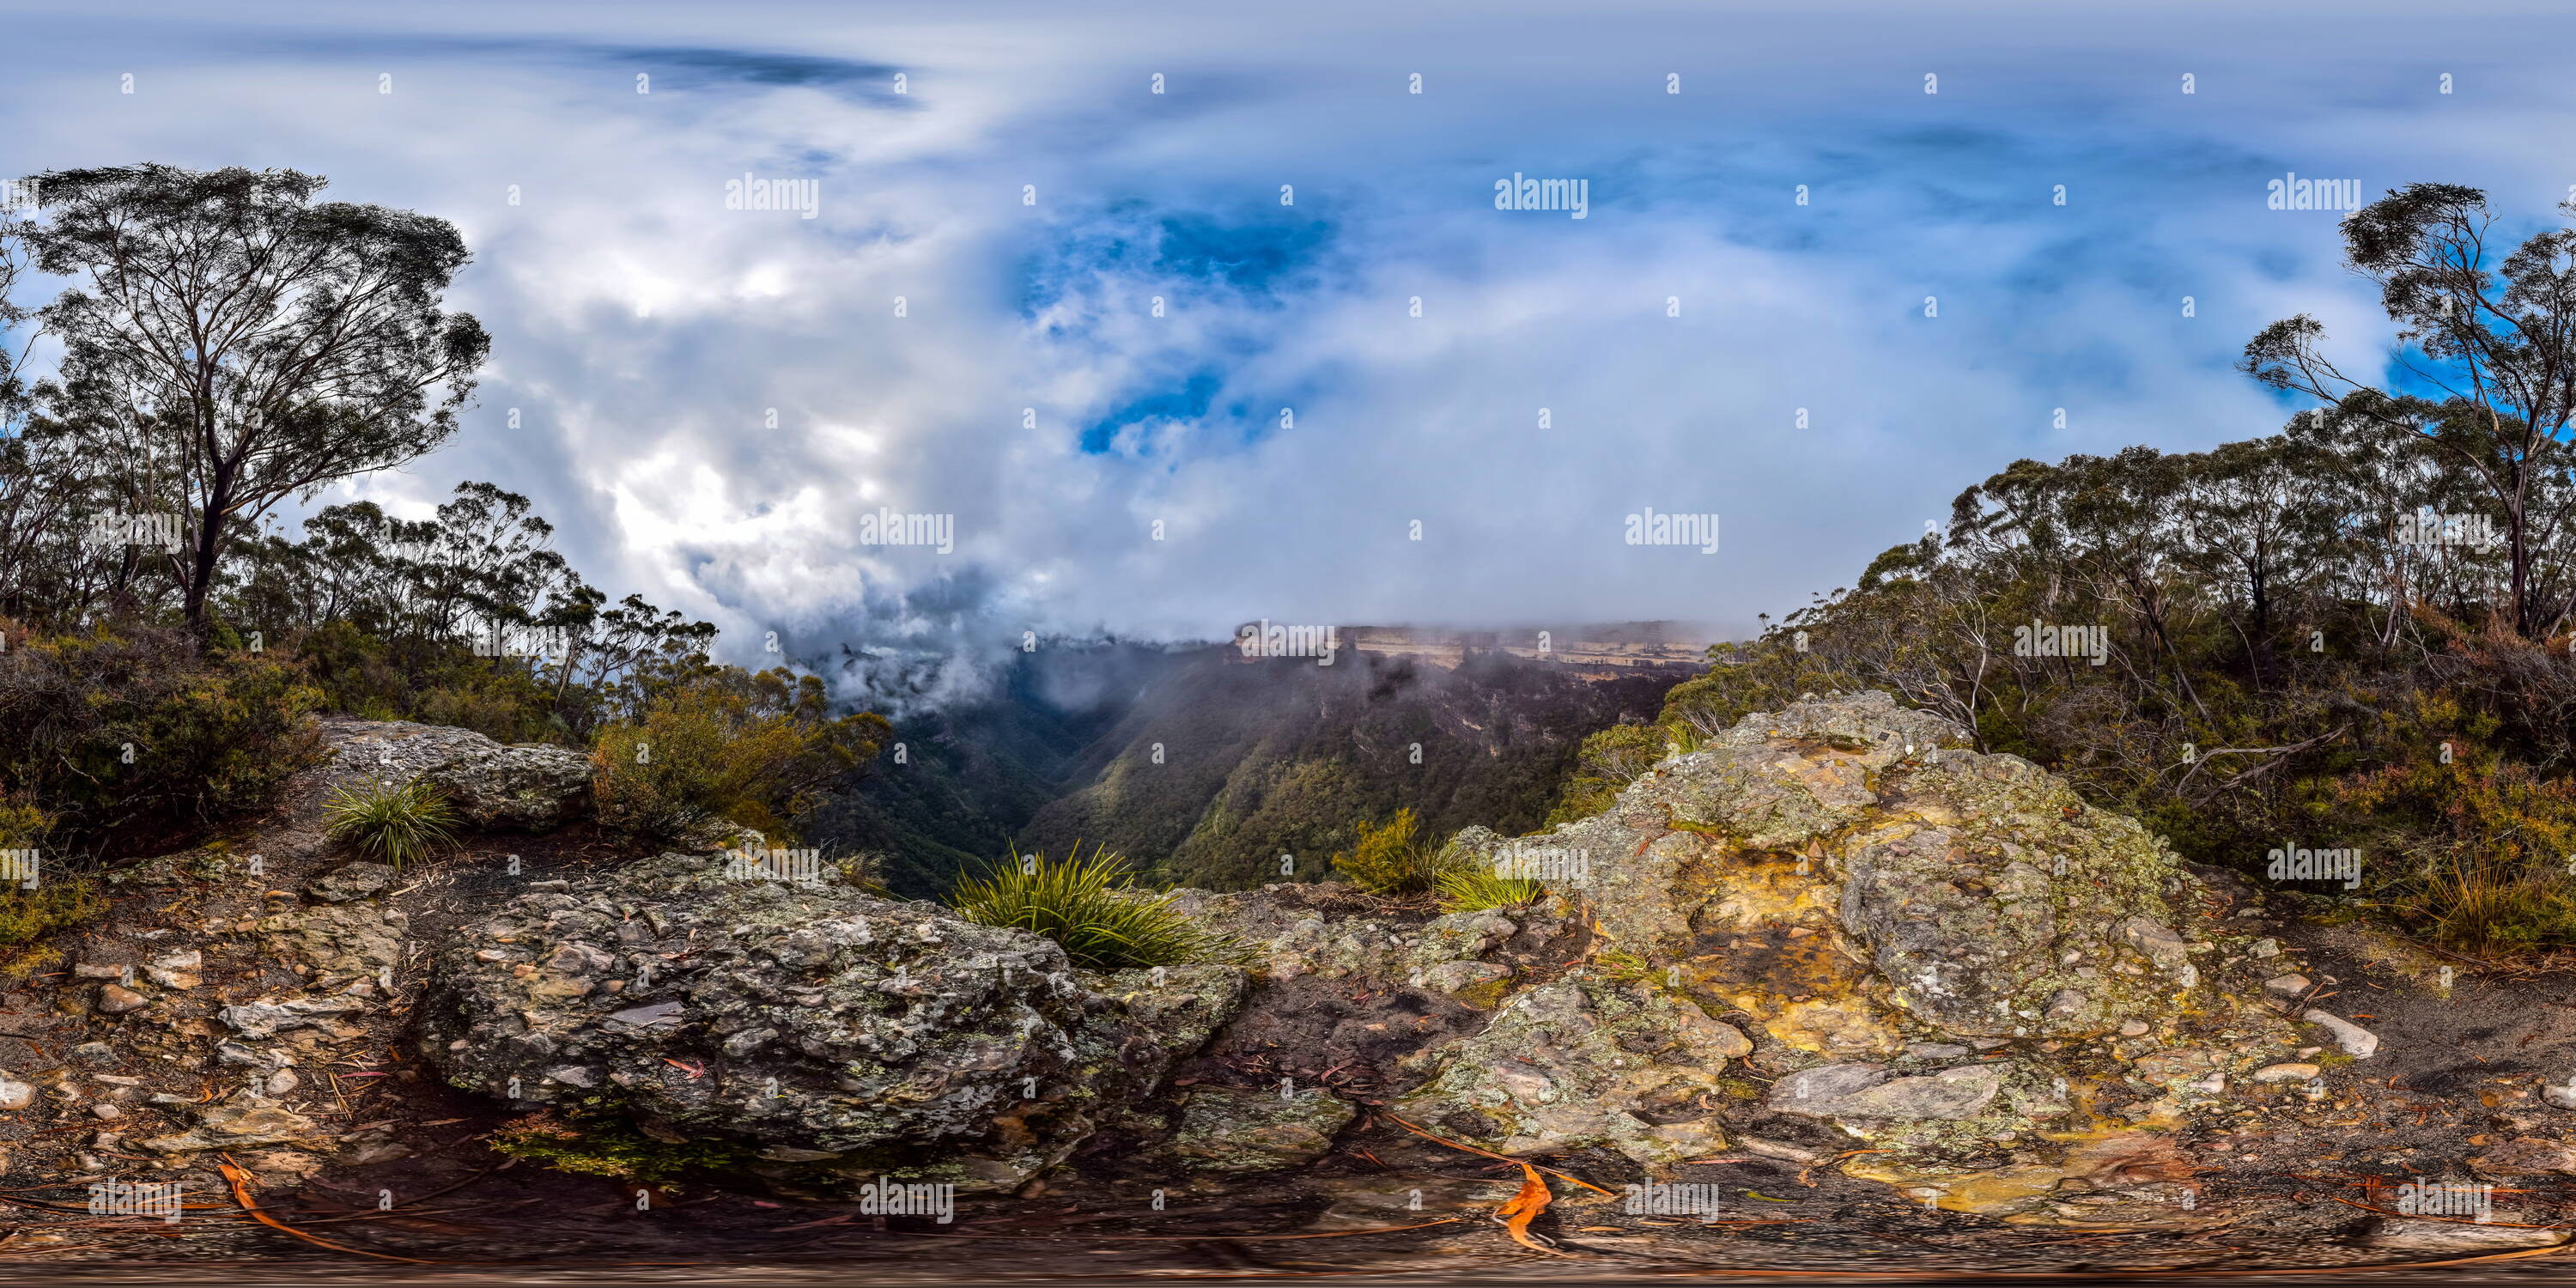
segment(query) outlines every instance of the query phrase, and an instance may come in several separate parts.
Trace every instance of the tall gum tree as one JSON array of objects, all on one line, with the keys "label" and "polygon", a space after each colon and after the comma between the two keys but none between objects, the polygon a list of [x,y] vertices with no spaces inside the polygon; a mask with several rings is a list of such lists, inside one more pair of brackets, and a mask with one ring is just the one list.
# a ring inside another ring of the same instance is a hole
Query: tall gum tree
[{"label": "tall gum tree", "polygon": [[[2248,344],[2239,368],[2272,388],[2303,393],[2326,404],[2326,426],[2346,434],[2383,436],[2416,444],[2475,476],[2503,522],[2510,583],[2504,615],[2524,638],[2544,637],[2566,623],[2571,589],[2541,552],[2568,520],[2569,489],[2553,485],[2571,466],[2570,421],[2576,414],[2576,228],[2539,231],[2499,260],[2488,241],[2495,221],[2478,189],[2446,184],[2415,184],[2396,190],[2352,215],[2343,225],[2347,264],[2381,287],[2383,309],[2398,328],[2391,378],[2383,384],[2350,378],[2323,354],[2324,326],[2305,313],[2271,324]],[[2576,201],[2560,208],[2576,218]]]},{"label": "tall gum tree", "polygon": [[51,414],[102,451],[120,503],[137,512],[176,514],[180,548],[160,553],[180,593],[186,623],[202,642],[210,632],[209,597],[226,550],[280,503],[342,479],[404,464],[436,448],[454,433],[490,341],[473,316],[442,311],[443,294],[470,257],[458,230],[442,219],[383,207],[313,200],[327,181],[291,170],[187,170],[159,164],[51,172],[36,177],[39,216],[24,233],[36,268],[71,283],[36,313],[46,333],[63,346],[59,378],[38,393]]}]

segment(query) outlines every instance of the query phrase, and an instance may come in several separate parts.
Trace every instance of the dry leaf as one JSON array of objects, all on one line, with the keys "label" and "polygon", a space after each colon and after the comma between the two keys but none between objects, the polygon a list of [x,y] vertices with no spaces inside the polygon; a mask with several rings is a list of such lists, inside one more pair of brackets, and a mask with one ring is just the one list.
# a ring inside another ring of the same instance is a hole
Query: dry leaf
[{"label": "dry leaf", "polygon": [[1495,1215],[1505,1226],[1510,1237],[1516,1242],[1535,1251],[1557,1256],[1568,1256],[1528,1232],[1530,1223],[1547,1208],[1552,1200],[1552,1195],[1544,1179],[1534,1167],[1522,1162],[1525,1178],[1523,1186]]}]

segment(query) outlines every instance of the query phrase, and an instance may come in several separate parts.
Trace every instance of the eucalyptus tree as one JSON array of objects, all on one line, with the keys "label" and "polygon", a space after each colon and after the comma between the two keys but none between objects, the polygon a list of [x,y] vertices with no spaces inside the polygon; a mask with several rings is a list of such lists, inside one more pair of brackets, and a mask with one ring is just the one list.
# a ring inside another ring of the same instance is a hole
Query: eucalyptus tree
[{"label": "eucalyptus tree", "polygon": [[49,172],[35,179],[39,211],[25,235],[36,269],[71,282],[34,316],[63,350],[58,378],[36,391],[56,418],[101,451],[116,503],[132,511],[174,515],[181,539],[161,557],[186,622],[202,641],[209,629],[209,599],[227,552],[277,506],[341,479],[407,463],[453,435],[490,342],[472,316],[443,310],[444,294],[470,257],[459,233],[443,219],[377,206],[315,200],[326,180],[290,170],[189,170],[156,164]]},{"label": "eucalyptus tree", "polygon": [[[2563,568],[2545,563],[2570,517],[2571,490],[2556,485],[2576,462],[2569,422],[2576,417],[2576,227],[2541,230],[2499,259],[2489,243],[2496,222],[2480,190],[2451,184],[2415,184],[2396,190],[2353,215],[2342,226],[2347,264],[2380,286],[2382,308],[2396,325],[2395,377],[2382,381],[2349,376],[2324,352],[2325,328],[2306,313],[2273,323],[2248,343],[2239,368],[2271,387],[2317,398],[2334,430],[2419,442],[2477,481],[2501,522],[2506,569],[2503,616],[2524,637],[2544,636],[2566,621],[2573,592]],[[2561,208],[2576,217],[2576,202]]]}]

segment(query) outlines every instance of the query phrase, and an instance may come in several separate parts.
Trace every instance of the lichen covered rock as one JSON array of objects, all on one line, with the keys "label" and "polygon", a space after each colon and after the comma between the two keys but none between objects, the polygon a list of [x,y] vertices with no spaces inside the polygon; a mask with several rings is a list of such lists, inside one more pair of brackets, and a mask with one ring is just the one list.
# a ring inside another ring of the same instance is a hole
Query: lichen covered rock
[{"label": "lichen covered rock", "polygon": [[[2183,1047],[2190,1056],[2153,1061],[2127,1084],[2163,1097],[2205,1094],[2259,1065],[2291,1035],[2261,994],[2250,947],[2185,933],[2204,890],[2158,839],[2133,820],[2091,807],[2065,782],[2014,756],[1973,753],[1957,725],[1873,693],[1803,701],[1779,713],[1757,714],[1641,776],[1602,814],[1512,842],[1516,853],[1571,875],[1551,888],[1591,917],[1593,967],[1632,981],[1624,1006],[1744,1020],[1783,1076],[1764,1101],[1767,1111],[1822,1120],[1873,1143],[1909,1147],[2005,1140],[2067,1114],[2124,1062]],[[1571,1078],[1543,1065],[1596,993],[1577,978],[1503,999],[1489,1033],[1425,1053],[1441,1070],[1416,1101],[1494,1131],[1468,1133],[1505,1152],[1607,1142],[1648,1163],[1702,1147],[1673,1141],[1717,1130],[1714,1121],[1652,1122],[1644,1132],[1607,1124],[1640,1116],[1642,1086]],[[2243,967],[2218,980],[2220,960]]]},{"label": "lichen covered rock", "polygon": [[2183,1006],[2200,980],[2173,906],[2191,882],[2163,845],[2135,821],[2089,807],[2069,786],[2017,757],[1969,752],[1957,726],[1871,693],[1750,717],[1694,753],[1670,758],[1631,787],[1605,815],[1560,828],[1547,842],[1586,854],[1599,929],[1614,949],[1679,971],[1682,989],[1715,1005],[1752,1010],[1782,1043],[1826,1057],[1886,1058],[1925,1032],[1955,1038],[2073,1037],[2108,1033],[2129,1017]]},{"label": "lichen covered rock", "polygon": [[1726,1063],[1753,1050],[1740,1030],[1708,1017],[1697,1006],[1656,989],[1591,970],[1518,993],[1506,1002],[1483,1033],[1426,1054],[1437,1075],[1399,1103],[1399,1112],[1472,1144],[1502,1153],[1554,1152],[1596,1147],[1615,1150],[1647,1163],[1674,1163],[1721,1149],[1727,1143],[1717,1118]]},{"label": "lichen covered rock", "polygon": [[503,744],[468,730],[403,722],[334,721],[331,740],[338,754],[326,774],[334,782],[371,777],[401,782],[418,776],[442,789],[464,825],[477,830],[545,831],[584,815],[590,804],[592,768],[588,755],[568,748],[534,744]]},{"label": "lichen covered rock", "polygon": [[1030,934],[965,923],[932,904],[890,902],[847,886],[730,878],[720,857],[667,854],[578,885],[550,881],[463,934],[440,956],[424,1008],[424,1051],[454,1085],[530,1104],[629,1114],[648,1133],[742,1144],[861,1180],[882,1173],[982,1190],[1012,1186],[1061,1159],[1093,1132],[1098,1110],[1147,1093],[1234,1010],[1245,988],[1242,972],[1219,965],[1097,975],[1074,970],[1057,944]]},{"label": "lichen covered rock", "polygon": [[1175,892],[1174,907],[1190,917],[1249,946],[1256,972],[1268,979],[1361,977],[1400,980],[1413,986],[1491,996],[1490,984],[1515,972],[1494,960],[1508,944],[1533,949],[1575,931],[1576,925],[1562,910],[1542,905],[1443,914],[1422,922],[1380,914],[1378,902],[1337,885],[1281,884],[1233,894],[1185,890]]},{"label": "lichen covered rock", "polygon": [[1355,1118],[1355,1106],[1321,1088],[1291,1089],[1278,1092],[1215,1088],[1192,1089],[1180,1098],[1179,1123],[1169,1148],[1176,1161],[1194,1170],[1231,1174],[1255,1173],[1298,1167],[1318,1159],[1331,1148],[1334,1136]]}]

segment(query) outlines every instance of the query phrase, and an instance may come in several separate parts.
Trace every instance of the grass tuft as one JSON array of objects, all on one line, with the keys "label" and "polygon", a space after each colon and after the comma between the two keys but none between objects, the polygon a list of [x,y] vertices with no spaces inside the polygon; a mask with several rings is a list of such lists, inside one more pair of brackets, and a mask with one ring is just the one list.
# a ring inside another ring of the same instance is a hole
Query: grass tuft
[{"label": "grass tuft", "polygon": [[1020,856],[981,879],[961,878],[950,903],[962,917],[979,924],[1030,931],[1059,943],[1077,966],[1099,970],[1177,965],[1226,957],[1231,942],[1199,927],[1172,905],[1173,896],[1133,888],[1122,857],[1098,848],[1083,856],[1077,843],[1062,861],[1049,860],[1042,854]]},{"label": "grass tuft", "polygon": [[1501,876],[1490,867],[1470,865],[1442,871],[1434,880],[1443,913],[1469,912],[1517,906],[1535,901],[1545,893],[1544,885],[1535,880]]},{"label": "grass tuft", "polygon": [[416,778],[399,784],[379,780],[337,787],[324,804],[328,833],[333,839],[352,843],[361,854],[399,868],[454,844],[457,817],[441,790]]}]

